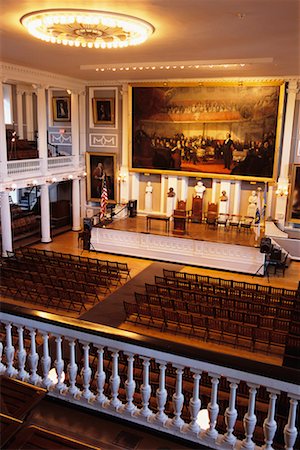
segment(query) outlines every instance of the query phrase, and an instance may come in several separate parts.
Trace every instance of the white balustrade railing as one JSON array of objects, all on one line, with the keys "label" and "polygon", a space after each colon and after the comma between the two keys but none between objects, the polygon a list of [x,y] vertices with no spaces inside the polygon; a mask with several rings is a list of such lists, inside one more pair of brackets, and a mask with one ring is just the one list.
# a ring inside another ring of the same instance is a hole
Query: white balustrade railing
[{"label": "white balustrade railing", "polygon": [[[272,449],[275,437],[279,447],[289,450],[295,449],[297,435],[296,422],[298,401],[300,397],[299,386],[294,382],[292,369],[285,369],[285,379],[292,379],[288,382],[271,376],[266,376],[231,367],[233,357],[228,356],[227,366],[196,357],[201,351],[184,346],[168,344],[164,341],[73,319],[62,319],[58,316],[48,313],[29,311],[24,308],[10,309],[6,304],[1,313],[1,335],[4,341],[0,343],[0,373],[47,388],[51,396],[104,413],[115,416],[215,449]],[[203,412],[207,413],[208,424],[202,425],[198,419]],[[54,370],[57,376],[55,382],[49,373]],[[169,349],[174,347],[174,352]]]},{"label": "white balustrade railing", "polygon": [[55,173],[55,170],[60,169],[64,169],[68,168],[72,169],[73,167],[73,156],[68,156],[51,157],[47,159],[48,169],[51,173]]},{"label": "white balustrade railing", "polygon": [[39,175],[41,170],[41,160],[39,159],[31,159],[27,160],[23,160],[9,161],[7,163],[7,170],[8,176],[15,178],[13,179],[22,178],[30,174],[35,175]]}]

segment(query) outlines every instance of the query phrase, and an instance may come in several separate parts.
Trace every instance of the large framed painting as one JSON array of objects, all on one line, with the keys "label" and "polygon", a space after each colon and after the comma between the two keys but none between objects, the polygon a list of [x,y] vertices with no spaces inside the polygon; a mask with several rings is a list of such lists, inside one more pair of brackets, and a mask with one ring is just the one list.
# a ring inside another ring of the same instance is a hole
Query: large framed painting
[{"label": "large framed painting", "polygon": [[291,192],[289,202],[289,215],[288,213],[289,218],[289,222],[300,223],[300,164],[295,164],[293,167],[291,185]]},{"label": "large framed painting", "polygon": [[108,197],[108,202],[115,202],[116,192],[116,158],[115,154],[102,153],[94,152],[89,152],[86,154],[87,178],[87,191],[88,201],[100,202],[101,194],[104,180],[105,180],[107,189]]},{"label": "large framed painting", "polygon": [[53,121],[56,122],[68,122],[72,119],[71,118],[70,97],[53,97]]},{"label": "large framed painting", "polygon": [[217,83],[209,82],[183,85],[163,83],[154,85],[131,84],[132,127],[131,140],[131,170],[139,172],[165,173],[170,174],[176,172],[186,176],[212,177],[272,181],[276,176],[276,171],[281,128],[281,119],[284,100],[284,81],[268,83]]}]

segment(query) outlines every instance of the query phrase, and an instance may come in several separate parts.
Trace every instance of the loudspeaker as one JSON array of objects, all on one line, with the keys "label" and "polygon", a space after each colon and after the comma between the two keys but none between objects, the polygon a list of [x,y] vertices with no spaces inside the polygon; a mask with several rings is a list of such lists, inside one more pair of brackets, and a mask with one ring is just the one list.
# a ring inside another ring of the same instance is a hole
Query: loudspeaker
[{"label": "loudspeaker", "polygon": [[282,254],[281,249],[275,248],[273,248],[271,252],[270,259],[274,261],[281,261]]},{"label": "loudspeaker", "polygon": [[93,226],[93,219],[91,218],[84,218],[83,221],[83,227],[85,231],[91,231]]},{"label": "loudspeaker", "polygon": [[263,253],[267,254],[271,253],[272,249],[273,245],[272,247],[271,239],[269,238],[263,238],[261,239],[260,248],[260,252]]},{"label": "loudspeaker", "polygon": [[135,217],[137,214],[137,200],[129,200],[127,207],[129,212],[129,217]]}]

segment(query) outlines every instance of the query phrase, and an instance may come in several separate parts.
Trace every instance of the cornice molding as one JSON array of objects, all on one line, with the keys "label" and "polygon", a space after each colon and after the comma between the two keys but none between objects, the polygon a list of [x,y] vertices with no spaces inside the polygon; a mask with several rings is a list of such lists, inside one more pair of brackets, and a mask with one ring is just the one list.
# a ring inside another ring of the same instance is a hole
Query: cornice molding
[{"label": "cornice molding", "polygon": [[18,83],[27,83],[31,84],[33,83],[40,84],[57,88],[66,89],[82,89],[86,84],[85,80],[81,80],[59,75],[59,74],[34,69],[29,67],[17,65],[1,61],[0,62],[0,78],[6,80],[6,82],[10,81]]}]

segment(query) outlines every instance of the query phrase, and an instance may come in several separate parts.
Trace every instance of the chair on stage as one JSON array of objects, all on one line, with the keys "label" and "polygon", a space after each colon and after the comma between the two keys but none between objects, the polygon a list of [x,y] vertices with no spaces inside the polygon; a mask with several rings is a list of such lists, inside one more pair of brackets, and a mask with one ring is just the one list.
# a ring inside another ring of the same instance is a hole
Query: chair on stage
[{"label": "chair on stage", "polygon": [[254,219],[254,217],[250,216],[244,216],[240,222],[240,228],[245,230],[245,231],[249,232],[253,223]]},{"label": "chair on stage", "polygon": [[219,213],[218,217],[217,218],[217,225],[224,226],[225,231],[227,227],[228,217],[229,219],[229,214],[223,213]]},{"label": "chair on stage", "polygon": [[229,218],[228,222],[229,224],[230,229],[236,228],[234,229],[240,230],[241,216],[241,215],[232,214]]},{"label": "chair on stage", "polygon": [[208,227],[211,226],[214,228],[216,227],[218,215],[218,208],[217,204],[210,202],[208,204],[208,209],[206,215],[206,223]]},{"label": "chair on stage", "polygon": [[175,209],[173,215],[173,233],[176,234],[180,234],[182,235],[186,233],[186,222],[188,217],[185,209]]},{"label": "chair on stage", "polygon": [[186,211],[186,203],[188,202],[181,200],[179,201],[178,199],[177,206],[177,210],[181,210]]}]

